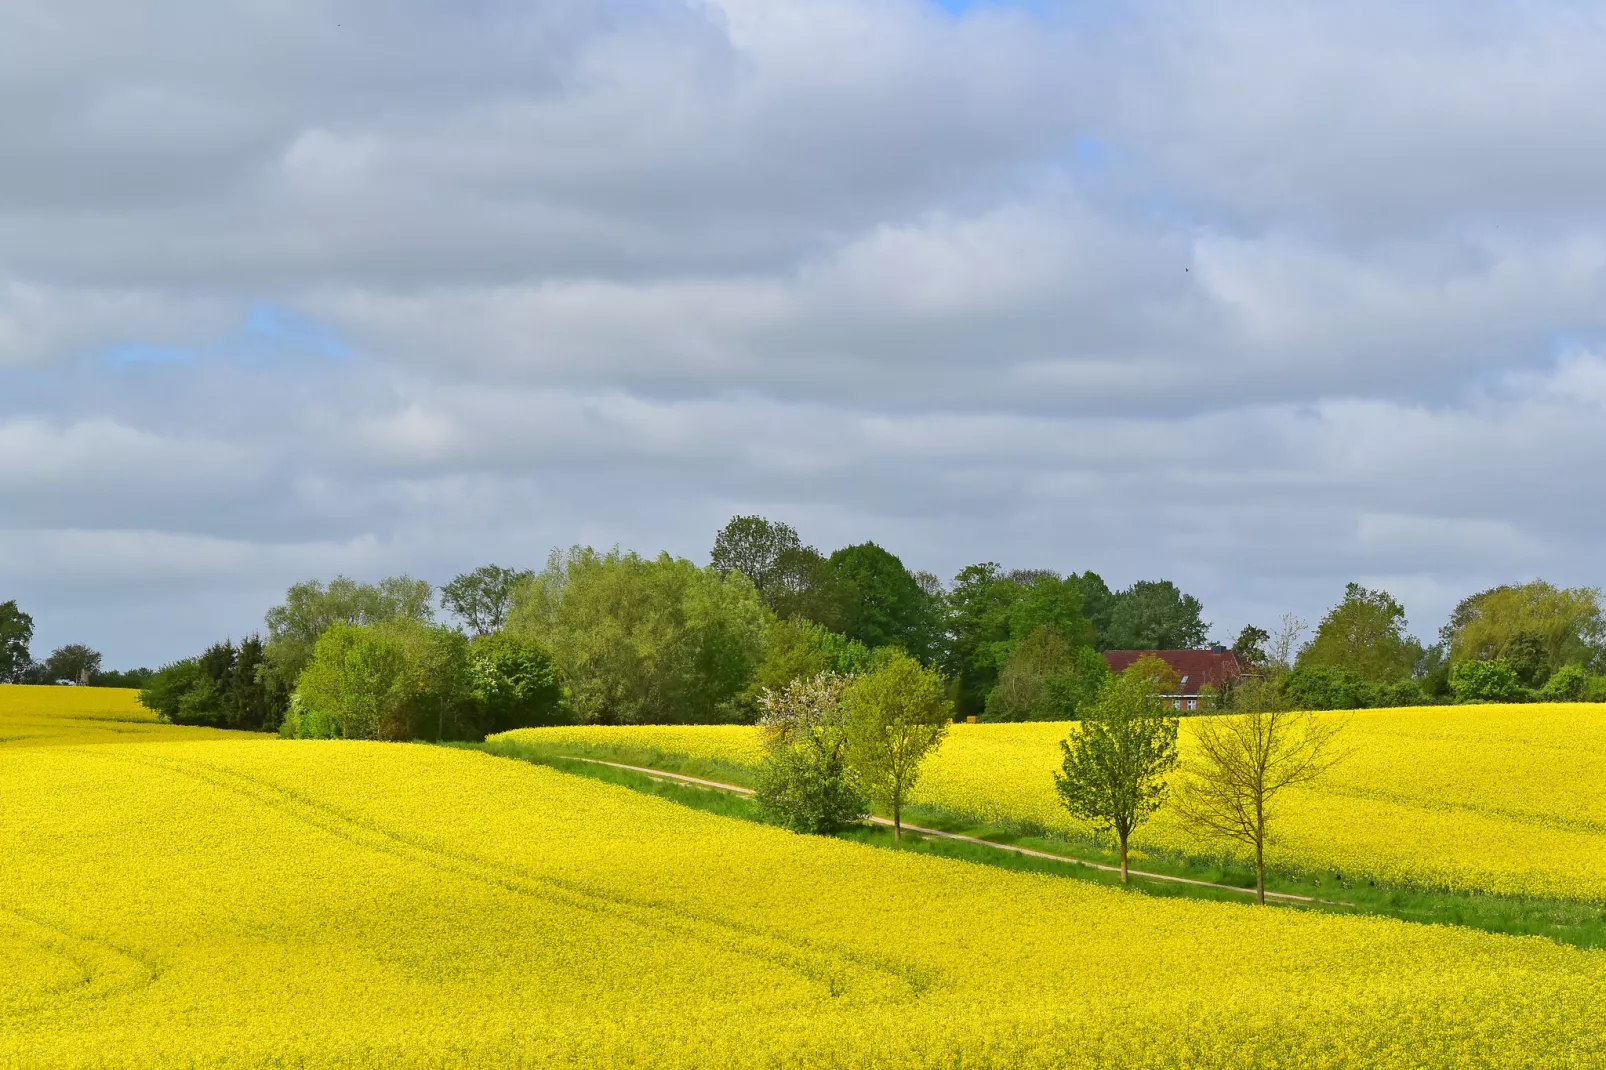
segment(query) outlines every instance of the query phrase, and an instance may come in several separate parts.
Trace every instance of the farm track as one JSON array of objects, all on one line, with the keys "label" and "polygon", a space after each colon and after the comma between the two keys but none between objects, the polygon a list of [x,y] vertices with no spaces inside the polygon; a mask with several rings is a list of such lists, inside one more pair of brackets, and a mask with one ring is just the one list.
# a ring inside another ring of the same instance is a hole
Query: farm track
[{"label": "farm track", "polygon": [[[1030,857],[1077,865],[1104,872],[1119,873],[1121,868],[1062,855],[902,822],[902,829],[923,835],[973,844]],[[575,756],[565,756],[565,759],[630,771],[656,779],[725,791],[749,797],[755,794],[754,790],[746,787],[656,769]],[[1255,889],[1133,869],[1128,868],[1129,875],[1137,878],[1227,891],[1250,896],[1257,894]],[[1295,904],[1349,905],[1315,897],[1267,890],[1264,895],[1267,900]],[[872,823],[889,828],[894,826],[893,820],[873,815],[867,818]]]},{"label": "farm track", "polygon": [[789,970],[823,987],[834,997],[846,995],[872,973],[894,983],[908,997],[918,997],[928,986],[930,980],[904,962],[883,961],[877,956],[788,936],[707,913],[689,913],[684,903],[661,903],[597,889],[450,848],[355,815],[282,785],[216,763],[170,757],[139,757],[123,754],[114,759],[194,780],[243,797],[358,848],[390,856],[463,879],[490,885],[518,896],[603,916],[651,931],[677,934]]}]

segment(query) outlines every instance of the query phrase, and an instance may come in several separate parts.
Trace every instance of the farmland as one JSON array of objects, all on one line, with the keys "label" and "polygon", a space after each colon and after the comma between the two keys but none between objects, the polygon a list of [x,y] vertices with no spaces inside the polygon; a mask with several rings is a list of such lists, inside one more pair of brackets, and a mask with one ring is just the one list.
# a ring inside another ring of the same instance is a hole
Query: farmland
[{"label": "farmland", "polygon": [[[1595,789],[1606,761],[1606,721],[1593,703],[1357,711],[1343,717],[1346,758],[1322,783],[1288,793],[1269,859],[1281,868],[1339,870],[1359,877],[1422,887],[1516,895],[1606,900],[1606,795]],[[1089,833],[1057,804],[1052,778],[1068,723],[957,725],[923,773],[915,801],[979,821],[1047,830],[1076,838]],[[761,757],[755,731],[734,726],[531,729],[512,736],[579,753],[687,757],[742,767]],[[1135,837],[1137,845],[1191,856],[1223,850],[1189,834],[1167,810]],[[1183,721],[1182,749],[1189,751],[1188,721]]]},{"label": "farmland", "polygon": [[36,737],[0,748],[0,886],[5,887],[2,1062],[14,1066],[762,1066],[1391,1065],[1586,1066],[1606,1057],[1606,1043],[1589,1024],[1606,1012],[1606,956],[1552,944],[1435,926],[1143,897],[1071,881],[901,854],[719,818],[603,784],[473,752],[412,745],[235,738],[191,740],[158,726],[126,743],[82,743],[95,710],[73,691],[54,741],[36,695],[0,686],[0,719],[34,723]]}]

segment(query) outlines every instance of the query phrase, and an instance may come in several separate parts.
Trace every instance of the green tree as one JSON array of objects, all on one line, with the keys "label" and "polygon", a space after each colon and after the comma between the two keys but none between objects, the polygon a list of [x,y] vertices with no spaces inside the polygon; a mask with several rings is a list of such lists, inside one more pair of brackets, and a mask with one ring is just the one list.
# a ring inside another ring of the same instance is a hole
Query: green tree
[{"label": "green tree", "polygon": [[1108,612],[1108,625],[1100,634],[1101,648],[1107,650],[1184,649],[1200,647],[1205,641],[1210,625],[1202,620],[1202,605],[1197,599],[1182,592],[1171,581],[1139,581],[1114,596]]},{"label": "green tree", "polygon": [[1287,788],[1316,781],[1342,757],[1333,745],[1342,724],[1309,713],[1289,711],[1281,694],[1261,681],[1249,680],[1240,685],[1235,696],[1242,713],[1193,719],[1194,748],[1186,763],[1177,801],[1181,817],[1199,833],[1242,843],[1253,851],[1257,875],[1257,903],[1265,904],[1265,848],[1276,812],[1275,801]]},{"label": "green tree", "polygon": [[1054,775],[1061,803],[1074,815],[1091,822],[1102,831],[1113,831],[1118,837],[1123,884],[1128,881],[1128,841],[1133,830],[1158,810],[1166,798],[1166,776],[1177,764],[1178,720],[1166,715],[1151,680],[1140,673],[1109,677],[1101,686],[1096,700],[1083,711],[1083,719],[1062,744],[1062,769]]},{"label": "green tree", "polygon": [[1040,626],[1024,641],[1015,647],[995,688],[989,693],[983,719],[990,721],[1031,721],[1074,720],[1096,697],[1110,673],[1106,661],[1089,645],[1072,647],[1060,628],[1050,624]]},{"label": "green tree", "polygon": [[1253,625],[1245,625],[1231,648],[1240,663],[1244,668],[1257,668],[1266,665],[1268,661],[1267,646],[1271,639],[1270,632]]},{"label": "green tree", "polygon": [[1451,668],[1450,685],[1457,702],[1465,703],[1482,702],[1519,702],[1527,698],[1527,694],[1517,673],[1503,658],[1463,662]]},{"label": "green tree", "polygon": [[809,678],[795,680],[778,691],[766,690],[759,699],[764,714],[758,723],[766,752],[756,792],[757,801],[771,819],[795,832],[829,833],[863,819],[867,803],[850,782],[846,767],[842,699],[851,683],[850,679],[826,671]]},{"label": "green tree", "polygon": [[838,575],[829,560],[812,547],[802,546],[784,550],[776,558],[773,571],[775,579],[766,598],[774,613],[782,620],[800,619],[816,623],[834,632],[844,632],[857,598],[854,587]]},{"label": "green tree", "polygon": [[64,680],[87,686],[92,675],[100,671],[103,655],[84,644],[68,644],[53,650],[44,663],[47,680],[54,682]]},{"label": "green tree", "polygon": [[521,728],[565,723],[570,717],[560,673],[552,656],[543,646],[524,636],[497,632],[476,637],[469,645],[469,674],[471,687],[479,710],[480,731],[489,734]]},{"label": "green tree", "polygon": [[1468,597],[1459,604],[1441,635],[1449,650],[1450,662],[1455,665],[1470,661],[1504,658],[1536,685],[1552,671],[1573,663],[1590,668],[1600,665],[1606,637],[1600,590],[1592,587],[1562,588],[1537,580],[1527,584],[1500,586]]},{"label": "green tree", "polygon": [[1117,598],[1100,575],[1090,570],[1076,577],[1082,594],[1082,608],[1084,614],[1093,626],[1098,637],[1096,648],[1100,651],[1113,648],[1105,638],[1111,633],[1112,620]]},{"label": "green tree", "polygon": [[264,671],[264,645],[259,635],[244,638],[238,647],[227,641],[210,646],[199,656],[170,664],[152,675],[142,686],[139,702],[171,723],[212,726],[251,731],[277,731],[288,703],[288,695],[278,688],[276,680]]},{"label": "green tree", "polygon": [[940,653],[939,639],[940,623],[939,607],[897,557],[874,543],[868,542],[838,550],[830,556],[830,563],[840,580],[851,587],[855,594],[843,632],[870,647],[899,646],[926,664]]},{"label": "green tree", "polygon": [[717,534],[711,554],[711,565],[722,578],[737,570],[750,581],[761,597],[772,609],[784,586],[783,555],[803,548],[796,530],[789,525],[771,521],[759,516],[735,516]]},{"label": "green tree", "polygon": [[1280,682],[1281,690],[1295,708],[1306,710],[1347,710],[1364,708],[1374,705],[1376,688],[1351,669],[1328,665],[1306,665],[1291,671]]},{"label": "green tree", "polygon": [[0,604],[0,682],[15,681],[32,663],[30,648],[35,626],[30,615],[22,611],[14,599]]},{"label": "green tree", "polygon": [[386,578],[375,584],[361,583],[339,575],[326,586],[317,580],[306,581],[290,586],[284,603],[269,610],[265,617],[268,628],[267,667],[287,692],[293,689],[319,638],[333,624],[367,625],[402,618],[428,623],[433,619],[433,592],[428,582],[403,575]]},{"label": "green tree", "polygon": [[367,625],[352,625],[338,620],[320,636],[295,692],[281,733],[299,737],[395,740],[409,740],[425,732],[439,738],[472,733],[472,684],[465,636],[453,629],[428,625],[408,617]]},{"label": "green tree", "polygon": [[780,621],[770,629],[763,658],[748,685],[748,691],[755,701],[764,690],[779,692],[796,680],[813,678],[824,671],[845,677],[858,675],[871,667],[873,653],[862,644],[805,619],[793,618]]},{"label": "green tree", "polygon": [[918,779],[921,763],[944,739],[953,714],[943,677],[900,650],[890,651],[875,669],[855,680],[843,699],[846,763],[858,787],[892,812],[896,838],[901,840],[901,811]]},{"label": "green tree", "polygon": [[1324,616],[1312,640],[1300,651],[1295,664],[1297,668],[1324,667],[1347,669],[1369,683],[1392,683],[1409,677],[1421,654],[1421,645],[1405,634],[1406,620],[1404,608],[1385,591],[1367,589],[1354,582],[1347,584],[1343,601]]},{"label": "green tree", "polygon": [[956,702],[960,716],[982,714],[1003,667],[997,661],[997,650],[1010,639],[1010,609],[1023,593],[1020,585],[1004,577],[1000,566],[993,561],[964,567],[954,578],[946,599],[949,640],[943,663],[944,670],[957,681]]},{"label": "green tree", "polygon": [[470,572],[459,575],[441,588],[440,596],[443,607],[463,621],[475,635],[482,636],[498,631],[503,627],[516,588],[532,578],[534,573],[528,570],[518,570],[492,565],[484,565]]},{"label": "green tree", "polygon": [[716,570],[662,554],[655,558],[576,547],[564,554],[554,553],[545,570],[518,590],[506,630],[532,638],[550,650],[561,672],[579,721],[604,724],[725,722],[742,719],[743,709],[737,701],[763,657],[766,638],[775,620],[745,575],[736,570],[722,578]]}]

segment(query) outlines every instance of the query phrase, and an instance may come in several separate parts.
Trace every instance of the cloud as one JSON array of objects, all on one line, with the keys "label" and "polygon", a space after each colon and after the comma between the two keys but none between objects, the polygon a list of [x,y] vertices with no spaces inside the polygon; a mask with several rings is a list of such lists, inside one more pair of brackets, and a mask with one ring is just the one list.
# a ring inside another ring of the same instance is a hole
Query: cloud
[{"label": "cloud", "polygon": [[1475,5],[935,4],[917,0],[671,2],[245,4],[52,5],[23,0],[0,13],[0,124],[10,130],[0,182],[0,579],[40,617],[41,643],[92,639],[116,661],[173,658],[221,631],[247,631],[285,583],[311,575],[409,570],[439,580],[486,560],[538,564],[549,546],[583,540],[700,555],[731,512],[763,511],[791,521],[823,548],[872,537],[940,574],[977,559],[1102,571],[1115,583],[1165,575],[1204,598],[1221,635],[1292,608],[1313,618],[1355,577],[1405,593],[1419,632],[1477,585],[1535,575],[1594,583],[1603,508],[1580,488],[1606,457],[1606,230],[1601,221],[1605,20],[1587,6]]}]

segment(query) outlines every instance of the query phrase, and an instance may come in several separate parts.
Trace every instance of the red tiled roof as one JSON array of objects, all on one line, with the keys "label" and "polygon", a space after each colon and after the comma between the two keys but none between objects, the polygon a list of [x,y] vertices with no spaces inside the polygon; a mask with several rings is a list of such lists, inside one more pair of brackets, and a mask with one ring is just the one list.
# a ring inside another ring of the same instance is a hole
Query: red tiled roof
[{"label": "red tiled roof", "polygon": [[1103,652],[1103,656],[1112,671],[1120,673],[1142,656],[1155,656],[1166,662],[1182,678],[1178,694],[1185,696],[1196,696],[1201,686],[1208,684],[1219,689],[1223,683],[1236,683],[1240,676],[1241,670],[1235,654],[1229,650],[1218,653],[1210,649],[1189,649],[1185,650],[1112,650]]}]

